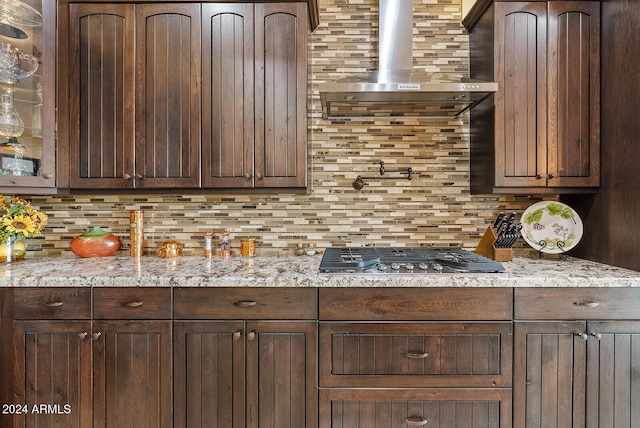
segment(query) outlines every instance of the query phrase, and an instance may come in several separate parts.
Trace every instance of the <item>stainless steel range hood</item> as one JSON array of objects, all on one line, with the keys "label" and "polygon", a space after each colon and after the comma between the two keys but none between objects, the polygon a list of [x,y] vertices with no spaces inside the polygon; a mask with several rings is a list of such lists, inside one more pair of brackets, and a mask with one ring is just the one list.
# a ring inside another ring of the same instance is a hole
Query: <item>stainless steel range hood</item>
[{"label": "stainless steel range hood", "polygon": [[458,117],[497,91],[498,87],[497,83],[474,80],[456,75],[440,73],[431,73],[413,69],[412,46],[413,16],[413,7],[412,0],[380,0],[379,15],[379,69],[366,73],[352,76],[329,83],[322,84],[319,89],[324,119],[435,118],[453,118]]}]

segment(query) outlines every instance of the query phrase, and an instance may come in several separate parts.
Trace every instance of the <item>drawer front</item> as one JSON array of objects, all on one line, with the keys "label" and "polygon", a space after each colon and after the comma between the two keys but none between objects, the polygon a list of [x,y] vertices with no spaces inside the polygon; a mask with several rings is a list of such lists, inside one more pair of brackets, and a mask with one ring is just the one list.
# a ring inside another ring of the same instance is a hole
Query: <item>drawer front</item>
[{"label": "drawer front", "polygon": [[329,387],[490,387],[511,385],[512,336],[512,324],[508,322],[485,323],[429,322],[409,323],[339,323],[321,322],[320,327],[320,385]]},{"label": "drawer front", "polygon": [[94,319],[171,319],[171,288],[94,288]]},{"label": "drawer front", "polygon": [[585,320],[594,319],[604,320],[613,319],[640,319],[640,289],[636,288],[515,288],[514,309],[515,319]]},{"label": "drawer front", "polygon": [[39,287],[35,288],[16,288],[12,290],[14,301],[13,307],[14,315],[14,319],[74,319],[79,320],[91,318],[91,288],[50,288]]},{"label": "drawer front", "polygon": [[440,389],[377,390],[320,390],[320,428],[401,428],[425,426],[430,428],[447,427],[458,427],[491,428],[511,426],[511,391],[507,389]]},{"label": "drawer front", "polygon": [[319,292],[320,320],[327,320],[459,320],[469,321],[480,320],[512,320],[513,299],[512,288],[467,288],[453,287],[451,288],[356,288],[337,289],[321,288]]},{"label": "drawer front", "polygon": [[302,319],[317,319],[317,291],[313,288],[241,288],[229,287],[227,288],[208,288],[204,289],[182,288],[174,288],[174,318],[179,319]]}]

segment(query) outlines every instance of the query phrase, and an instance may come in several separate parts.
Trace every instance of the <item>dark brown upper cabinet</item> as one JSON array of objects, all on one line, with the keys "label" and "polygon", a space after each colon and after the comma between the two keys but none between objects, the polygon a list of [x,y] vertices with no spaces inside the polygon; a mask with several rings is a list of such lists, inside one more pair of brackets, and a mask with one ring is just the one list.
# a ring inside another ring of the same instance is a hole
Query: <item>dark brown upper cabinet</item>
[{"label": "dark brown upper cabinet", "polygon": [[303,3],[269,3],[247,4],[208,3],[203,5],[203,101],[202,141],[203,155],[203,187],[222,188],[249,188],[306,187],[306,155],[307,115],[306,100],[307,72],[307,6]]},{"label": "dark brown upper cabinet", "polygon": [[24,2],[24,7],[14,12],[3,9],[2,29],[0,36],[3,60],[0,71],[0,193],[19,194],[50,194],[56,192],[56,163],[55,96],[56,4],[46,0],[31,0]]},{"label": "dark brown upper cabinet", "polygon": [[152,188],[195,187],[199,186],[199,142],[200,116],[199,79],[200,31],[199,4],[69,4],[70,47],[69,77],[69,182],[71,188]]},{"label": "dark brown upper cabinet", "polygon": [[163,189],[306,188],[307,148],[307,3],[88,3],[68,3],[68,15],[60,14],[60,26],[70,28],[68,39],[60,42],[66,47],[60,59],[60,117],[69,117],[61,125],[61,134],[68,143],[60,153],[69,160],[68,177],[62,179],[72,189]]},{"label": "dark brown upper cabinet", "polygon": [[469,12],[475,19],[465,21],[470,33],[471,78],[497,81],[499,88],[492,101],[481,104],[471,112],[470,132],[471,192],[478,193],[550,194],[592,192],[599,186],[600,166],[600,3],[596,1],[533,1],[527,2],[483,1]]}]

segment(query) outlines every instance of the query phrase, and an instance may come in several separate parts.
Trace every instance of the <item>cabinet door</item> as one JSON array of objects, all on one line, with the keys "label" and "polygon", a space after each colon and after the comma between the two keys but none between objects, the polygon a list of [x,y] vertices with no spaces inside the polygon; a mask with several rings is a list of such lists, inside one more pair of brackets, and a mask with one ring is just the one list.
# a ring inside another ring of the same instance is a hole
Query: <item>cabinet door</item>
[{"label": "cabinet door", "polygon": [[495,185],[499,187],[512,186],[517,187],[544,186],[547,168],[546,152],[547,140],[546,131],[547,111],[546,97],[547,89],[547,52],[546,45],[547,35],[546,2],[495,2],[496,29],[495,40],[496,63],[495,76],[500,89],[495,95]]},{"label": "cabinet door", "polygon": [[255,187],[306,187],[306,149],[307,131],[306,127],[307,77],[307,6],[303,3],[257,3],[255,9]]},{"label": "cabinet door", "polygon": [[245,352],[244,325],[243,321],[210,322],[212,321],[196,322],[175,322],[174,339],[174,418],[176,426],[192,428],[245,428]]},{"label": "cabinet door", "polygon": [[640,354],[640,321],[609,321],[607,322],[589,322],[587,328],[589,335],[587,351],[587,392],[586,419],[588,428],[619,428],[636,426],[640,420]]},{"label": "cabinet door", "polygon": [[548,139],[548,186],[586,187],[599,185],[600,155],[599,131],[600,111],[600,2],[591,2],[555,1],[549,2],[548,23]]},{"label": "cabinet door", "polygon": [[132,4],[74,4],[69,5],[69,124],[69,182],[71,188],[124,188],[133,186],[134,164],[134,8]]},{"label": "cabinet door", "polygon": [[254,167],[254,5],[249,3],[230,4],[226,3],[207,3],[202,5],[202,20],[203,38],[202,61],[203,65],[202,100],[203,117],[202,130],[202,157],[203,187],[239,188],[244,187],[253,187]]},{"label": "cabinet door", "polygon": [[141,4],[136,6],[136,104],[135,111],[136,127],[135,138],[136,146],[135,187],[141,188],[200,187],[200,37],[201,33],[200,8],[198,4],[175,4]]},{"label": "cabinet door", "polygon": [[94,427],[155,427],[172,428],[172,404],[171,375],[172,371],[171,350],[171,321],[95,321],[93,327],[94,346],[93,369]]},{"label": "cabinet door", "polygon": [[586,356],[587,352],[586,322],[551,322],[516,322],[514,329],[514,380],[513,385],[514,427],[521,428],[533,426],[548,427],[585,427]]},{"label": "cabinet door", "polygon": [[[54,193],[56,184],[56,89],[55,83],[56,45],[56,2],[44,0],[33,0],[25,3],[42,14],[42,25],[6,25],[3,18],[3,29],[0,40],[9,49],[18,49],[33,59],[18,60],[18,71],[12,70],[9,62],[3,62],[2,80],[0,90],[4,99],[20,117],[23,125],[4,115],[0,121],[0,192],[7,194],[25,193],[31,195],[39,193]],[[3,17],[7,13],[5,8],[19,7],[22,2],[9,6],[8,2],[3,2]],[[21,9],[29,15],[27,9]],[[4,61],[10,61],[6,55]]]},{"label": "cabinet door", "polygon": [[14,372],[19,375],[12,391],[11,404],[20,404],[26,406],[22,415],[14,415],[13,426],[36,427],[82,427],[91,426],[92,393],[91,388],[91,356],[90,321],[16,321],[14,325],[16,358]]},{"label": "cabinet door", "polygon": [[316,323],[299,321],[277,322],[247,322],[247,370],[247,428],[262,428],[269,427],[278,428],[317,427],[318,420],[317,409],[317,334]]}]

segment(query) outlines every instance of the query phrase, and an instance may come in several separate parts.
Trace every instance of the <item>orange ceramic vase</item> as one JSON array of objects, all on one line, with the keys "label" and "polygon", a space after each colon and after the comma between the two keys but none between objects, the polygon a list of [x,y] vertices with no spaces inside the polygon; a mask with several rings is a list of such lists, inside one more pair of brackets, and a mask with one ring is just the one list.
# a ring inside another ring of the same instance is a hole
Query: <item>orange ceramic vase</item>
[{"label": "orange ceramic vase", "polygon": [[98,227],[93,227],[93,228],[72,240],[70,246],[71,251],[78,256],[87,258],[92,257],[103,257],[111,255],[117,251],[120,247],[120,241],[118,237]]}]

